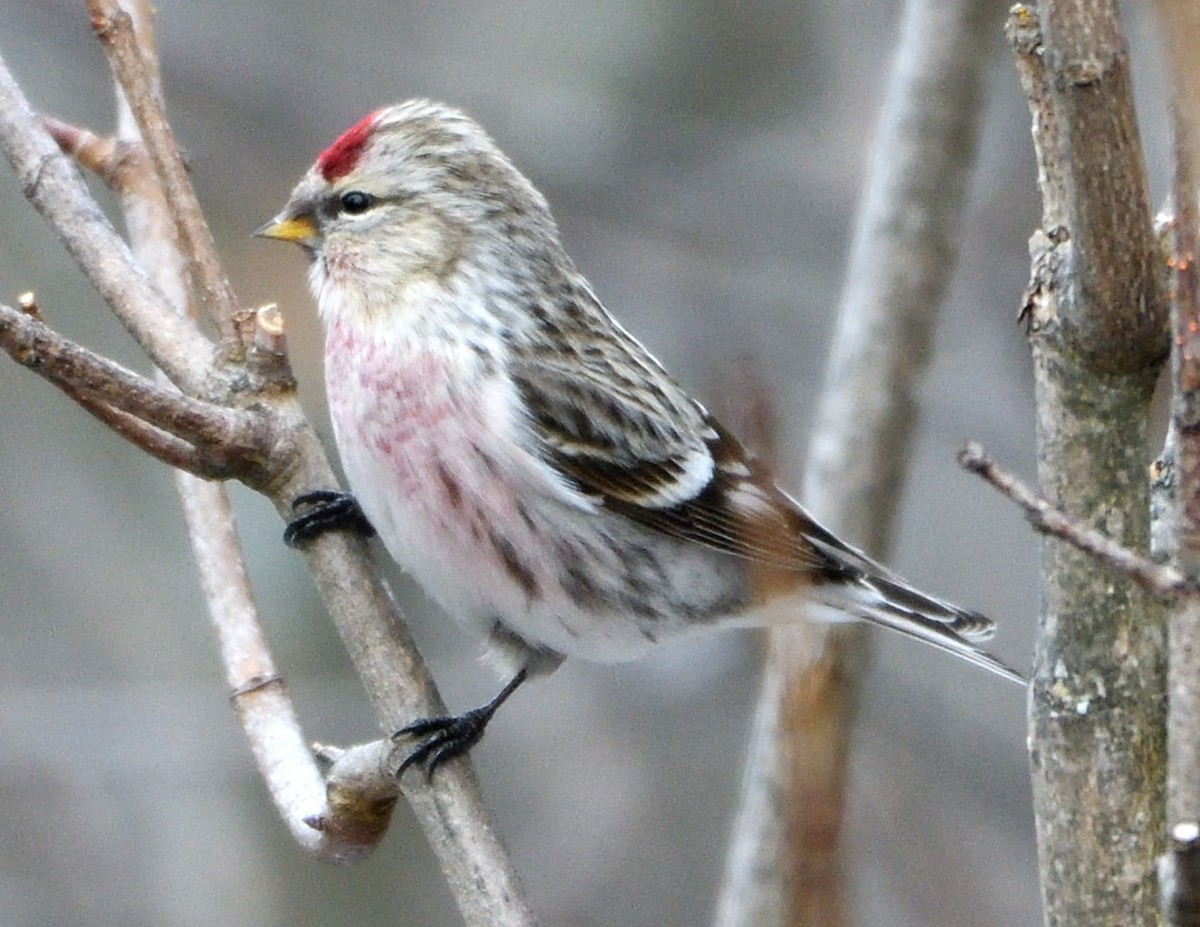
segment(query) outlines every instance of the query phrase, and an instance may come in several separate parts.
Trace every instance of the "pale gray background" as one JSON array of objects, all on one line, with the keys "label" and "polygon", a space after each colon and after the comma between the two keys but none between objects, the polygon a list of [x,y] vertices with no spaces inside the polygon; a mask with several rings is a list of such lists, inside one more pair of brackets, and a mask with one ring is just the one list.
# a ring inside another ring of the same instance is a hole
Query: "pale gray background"
[{"label": "pale gray background", "polygon": [[[739,430],[738,371],[753,368],[772,395],[781,429],[785,482],[796,484],[838,294],[848,237],[899,20],[899,3],[554,0],[343,3],[161,1],[160,28],[170,112],[242,299],[282,303],[304,399],[324,430],[319,339],[299,251],[248,237],[280,204],[318,150],[369,109],[421,93],[468,107],[549,197],[575,259],[607,303],[687,385]],[[169,475],[6,358],[0,371],[0,923],[11,925],[457,924],[457,913],[405,811],[374,859],[337,870],[299,855],[275,817],[232,718]],[[586,927],[706,923],[720,875],[756,683],[756,637],[733,633],[666,647],[649,659],[617,668],[572,665],[518,695],[475,753],[484,782],[543,924]],[[1032,409],[1026,345],[1015,317],[1027,277],[1026,238],[1038,219],[1026,108],[1003,41],[998,3],[980,164],[967,217],[965,248],[941,328],[894,565],[921,584],[995,615],[1002,625],[995,649],[1015,666],[1028,666],[1036,601],[1036,541],[1014,509],[953,464],[957,446],[971,436],[1027,476],[1032,470]],[[1038,913],[1021,691],[960,662],[901,641],[881,643],[856,744],[849,827],[854,905],[864,923],[907,925],[1034,924]],[[376,734],[368,709],[298,557],[278,542],[282,524],[263,499],[233,490],[268,631],[311,738],[338,743]],[[108,71],[80,2],[7,0],[0,10],[0,48],[37,107],[102,129],[112,125]],[[33,288],[49,321],[73,337],[145,370],[144,362],[0,168],[0,299]],[[490,695],[497,683],[466,638],[401,579],[395,580],[450,705],[466,708]],[[1152,164],[1161,164],[1167,147],[1149,24],[1134,22],[1131,30]]]}]

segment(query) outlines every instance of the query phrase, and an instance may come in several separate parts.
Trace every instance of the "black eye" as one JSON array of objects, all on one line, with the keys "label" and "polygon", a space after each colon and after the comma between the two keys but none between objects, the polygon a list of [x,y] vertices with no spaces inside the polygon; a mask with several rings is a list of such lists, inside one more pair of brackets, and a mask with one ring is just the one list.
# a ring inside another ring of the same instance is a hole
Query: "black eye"
[{"label": "black eye", "polygon": [[341,196],[339,201],[343,211],[352,215],[361,214],[370,208],[374,203],[374,197],[362,191],[353,190],[345,193]]}]

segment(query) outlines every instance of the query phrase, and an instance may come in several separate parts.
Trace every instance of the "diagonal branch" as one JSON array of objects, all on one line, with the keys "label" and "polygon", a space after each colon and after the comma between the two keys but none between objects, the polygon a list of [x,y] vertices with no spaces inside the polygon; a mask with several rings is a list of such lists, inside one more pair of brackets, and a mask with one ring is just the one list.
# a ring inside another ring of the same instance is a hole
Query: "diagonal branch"
[{"label": "diagonal branch", "polygon": [[1200,592],[1198,585],[1171,566],[1156,563],[1114,540],[1102,531],[1056,508],[1039,496],[1015,476],[997,466],[978,443],[970,442],[961,449],[957,460],[963,468],[980,476],[1023,509],[1027,518],[1036,530],[1055,537],[1090,555],[1152,594],[1165,597]]},{"label": "diagonal branch", "polygon": [[98,417],[114,425],[131,442],[160,459],[207,479],[239,478],[251,483],[263,481],[277,444],[277,433],[268,416],[230,409],[184,395],[98,355],[59,334],[33,316],[0,303],[0,347],[14,359],[57,386]]},{"label": "diagonal branch", "polygon": [[212,378],[211,361],[214,348],[192,323],[172,313],[164,298],[134,260],[128,248],[96,204],[70,158],[65,155],[34,112],[0,58],[0,146],[15,171],[27,198],[51,225],[85,275],[149,356],[185,392],[195,395]]},{"label": "diagonal branch", "polygon": [[136,35],[132,16],[120,6],[119,0],[86,0],[94,30],[105,47],[114,75],[136,121],[143,142],[162,184],[166,201],[174,219],[209,313],[226,342],[233,342],[235,337],[233,318],[239,307],[231,285],[222,268],[217,250],[166,118],[164,105],[145,55]]}]

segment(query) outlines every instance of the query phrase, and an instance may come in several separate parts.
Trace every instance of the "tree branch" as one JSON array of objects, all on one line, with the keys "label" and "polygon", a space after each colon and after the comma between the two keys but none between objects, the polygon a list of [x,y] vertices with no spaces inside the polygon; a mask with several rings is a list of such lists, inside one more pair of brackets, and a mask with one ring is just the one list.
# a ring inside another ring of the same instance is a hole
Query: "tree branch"
[{"label": "tree branch", "polygon": [[[277,675],[257,614],[225,487],[178,470],[175,476],[200,577],[238,716],[269,792],[293,836],[302,847],[325,860],[341,862],[367,855],[383,835],[398,793],[394,779],[377,769],[377,781],[355,802],[328,803],[322,775],[308,747],[281,678]],[[51,119],[44,122],[62,147],[103,178],[120,195],[134,253],[179,314],[192,316],[189,281],[176,230],[160,184],[147,158],[124,94],[118,89],[118,137],[106,139]],[[122,433],[162,433],[121,411],[85,400],[85,406]],[[138,34],[146,62],[156,62],[148,5],[138,0],[132,7],[143,25]],[[262,320],[257,311],[237,329],[244,345],[251,345],[251,358],[257,350],[255,323]],[[241,417],[269,432],[270,414],[239,412]],[[184,441],[170,439],[191,454],[174,462],[190,467],[199,453]],[[171,389],[169,398],[182,399]]]},{"label": "tree branch", "polygon": [[[395,782],[386,782],[391,794],[382,796],[383,827],[372,813],[346,815],[342,811],[359,811],[366,802],[331,807],[326,798],[326,788],[282,680],[276,671],[257,612],[225,487],[177,470],[175,477],[200,578],[238,718],[272,799],[295,840],[306,850],[329,861],[346,861],[369,854],[385,831],[396,796]],[[89,164],[120,193],[134,252],[180,315],[192,316],[189,281],[177,231],[160,183],[147,157],[125,93],[118,89],[118,137],[95,141],[90,133],[70,132],[71,127],[47,122],[56,138],[87,158]],[[143,27],[139,31],[141,51],[148,63],[157,61],[149,5],[136,0],[133,7]],[[308,821],[321,820],[326,826],[314,827]],[[158,82],[151,67],[151,83],[156,89]]]},{"label": "tree branch", "polygon": [[1023,509],[1027,518],[1036,530],[1055,537],[1092,556],[1119,574],[1132,580],[1145,590],[1157,596],[1170,597],[1199,592],[1200,587],[1172,567],[1157,563],[1118,543],[1099,530],[1057,509],[1014,476],[997,466],[978,443],[970,442],[959,452],[959,463],[965,469],[980,476]]},{"label": "tree branch", "polygon": [[[1173,392],[1170,423],[1162,460],[1172,469],[1168,506],[1167,550],[1180,570],[1192,578],[1200,576],[1200,432],[1197,411],[1200,406],[1200,227],[1200,62],[1200,13],[1195,4],[1181,0],[1158,0],[1156,7],[1171,87],[1174,142],[1174,223],[1171,267]],[[1168,614],[1168,745],[1167,812],[1172,837],[1170,847],[1159,863],[1163,917],[1173,927],[1200,923],[1200,853],[1196,831],[1200,816],[1200,600],[1174,602]]]},{"label": "tree branch", "polygon": [[[337,484],[317,437],[305,420],[293,390],[280,388],[278,360],[265,365],[274,373],[262,378],[256,358],[217,353],[188,321],[175,314],[170,303],[146,278],[91,198],[75,170],[29,107],[0,61],[0,142],[29,194],[125,324],[156,361],[189,396],[267,416],[281,439],[263,477],[254,483],[287,517],[293,498],[305,491]],[[305,554],[322,598],[364,683],[384,731],[389,733],[416,718],[446,712],[419,654],[415,650],[395,606],[369,562],[365,545],[357,538],[328,535],[309,545]],[[534,922],[482,798],[468,759],[459,759],[442,767],[432,785],[416,774],[401,785],[437,856],[467,925],[524,927]],[[354,778],[338,779],[339,760],[328,783],[332,819],[318,810],[312,822],[330,831],[346,795],[358,794],[368,809],[378,817],[387,799],[355,791]],[[385,786],[401,760],[386,742],[365,748],[366,755],[378,757],[386,746],[388,759],[374,764],[374,781]],[[259,331],[265,344],[279,343],[264,324]],[[267,674],[267,686],[250,685],[246,692],[275,688]],[[267,696],[246,694],[241,701],[266,702]]]},{"label": "tree branch", "polygon": [[9,356],[63,390],[100,419],[115,426],[123,436],[153,456],[207,479],[241,478],[251,483],[265,480],[270,459],[275,452],[278,437],[268,417],[227,408],[185,396],[90,351],[55,332],[38,319],[18,309],[0,303],[0,346]]},{"label": "tree branch", "polygon": [[[878,555],[888,548],[898,492],[908,466],[918,381],[928,361],[934,320],[957,254],[960,219],[975,150],[988,25],[997,13],[987,0],[909,0],[856,227],[826,379],[810,450],[803,497],[821,521]],[[809,625],[771,632],[771,645],[755,717],[748,766],[716,920],[719,927],[795,924],[839,925],[846,921],[840,841],[850,743],[862,677],[870,657],[863,626],[829,628]]]},{"label": "tree branch", "polygon": [[[1166,309],[1130,86],[1127,57],[1113,0],[1043,0],[1037,7],[1014,6],[1008,27],[1031,112],[1043,205],[1042,227],[1032,238],[1033,273],[1024,311],[1034,362],[1040,490],[1050,504],[1092,522],[1119,543],[1140,552],[1148,547],[1148,493],[1144,459],[1149,402],[1166,350]],[[1161,607],[1129,580],[1117,578],[1093,557],[1065,544],[1043,543],[1043,594],[1030,703],[1031,770],[1046,923],[1114,927],[1153,922],[1157,907],[1152,861],[1163,847],[1165,725]]]},{"label": "tree branch", "polygon": [[133,17],[121,7],[120,0],[86,0],[94,31],[104,45],[117,83],[123,92],[140,132],[141,139],[162,185],[164,195],[200,288],[204,304],[226,343],[235,343],[234,316],[240,307],[231,285],[221,265],[215,244],[187,174],[186,168],[169,126],[157,82],[135,33]]},{"label": "tree branch", "polygon": [[212,345],[192,323],[172,313],[162,294],[156,290],[91,196],[72,162],[62,151],[34,113],[0,57],[0,147],[14,169],[27,198],[47,220],[97,291],[158,367],[184,392],[195,396],[211,379]]}]

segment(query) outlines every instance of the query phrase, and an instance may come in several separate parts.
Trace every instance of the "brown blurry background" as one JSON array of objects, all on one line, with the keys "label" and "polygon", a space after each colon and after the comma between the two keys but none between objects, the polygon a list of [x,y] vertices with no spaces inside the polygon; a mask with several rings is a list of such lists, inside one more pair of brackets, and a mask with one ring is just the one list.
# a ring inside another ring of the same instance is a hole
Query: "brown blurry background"
[{"label": "brown blurry background", "polygon": [[[757,383],[774,405],[782,482],[797,485],[857,200],[901,11],[896,3],[549,0],[342,3],[161,1],[159,28],[169,109],[235,284],[246,303],[280,302],[305,403],[326,434],[318,334],[299,251],[248,237],[279,206],[318,150],[369,109],[421,93],[465,107],[550,198],[572,255],[612,311],[736,431],[747,430],[747,394]],[[0,925],[458,924],[458,917],[422,839],[402,809],[385,844],[366,864],[339,870],[303,857],[275,817],[233,719],[168,471],[125,444],[35,377],[3,359],[0,385]],[[518,694],[474,756],[541,923],[585,927],[707,923],[720,879],[756,685],[756,636],[733,632],[670,645],[639,663],[609,668],[574,663]],[[1027,113],[1005,46],[998,3],[984,128],[962,256],[943,320],[893,565],[918,584],[994,615],[1002,627],[994,649],[1014,666],[1028,667],[1036,602],[1036,540],[1015,510],[954,465],[956,447],[971,436],[1025,475],[1032,473],[1032,405],[1026,346],[1015,317],[1027,275],[1026,238],[1039,219]],[[916,644],[881,639],[856,744],[848,833],[853,901],[862,923],[937,925],[1031,924],[1039,919],[1020,689]],[[270,637],[310,738],[344,744],[378,732],[299,558],[280,543],[281,522],[264,500],[234,486],[239,518]],[[3,0],[0,49],[38,108],[104,130],[112,125],[110,79],[82,4],[68,0]],[[51,325],[143,371],[146,364],[27,204],[5,166],[0,171],[0,300],[32,288]],[[393,581],[450,706],[471,707],[498,685],[465,635],[399,575]],[[1150,23],[1129,22],[1150,165],[1162,165],[1167,145]]]}]

